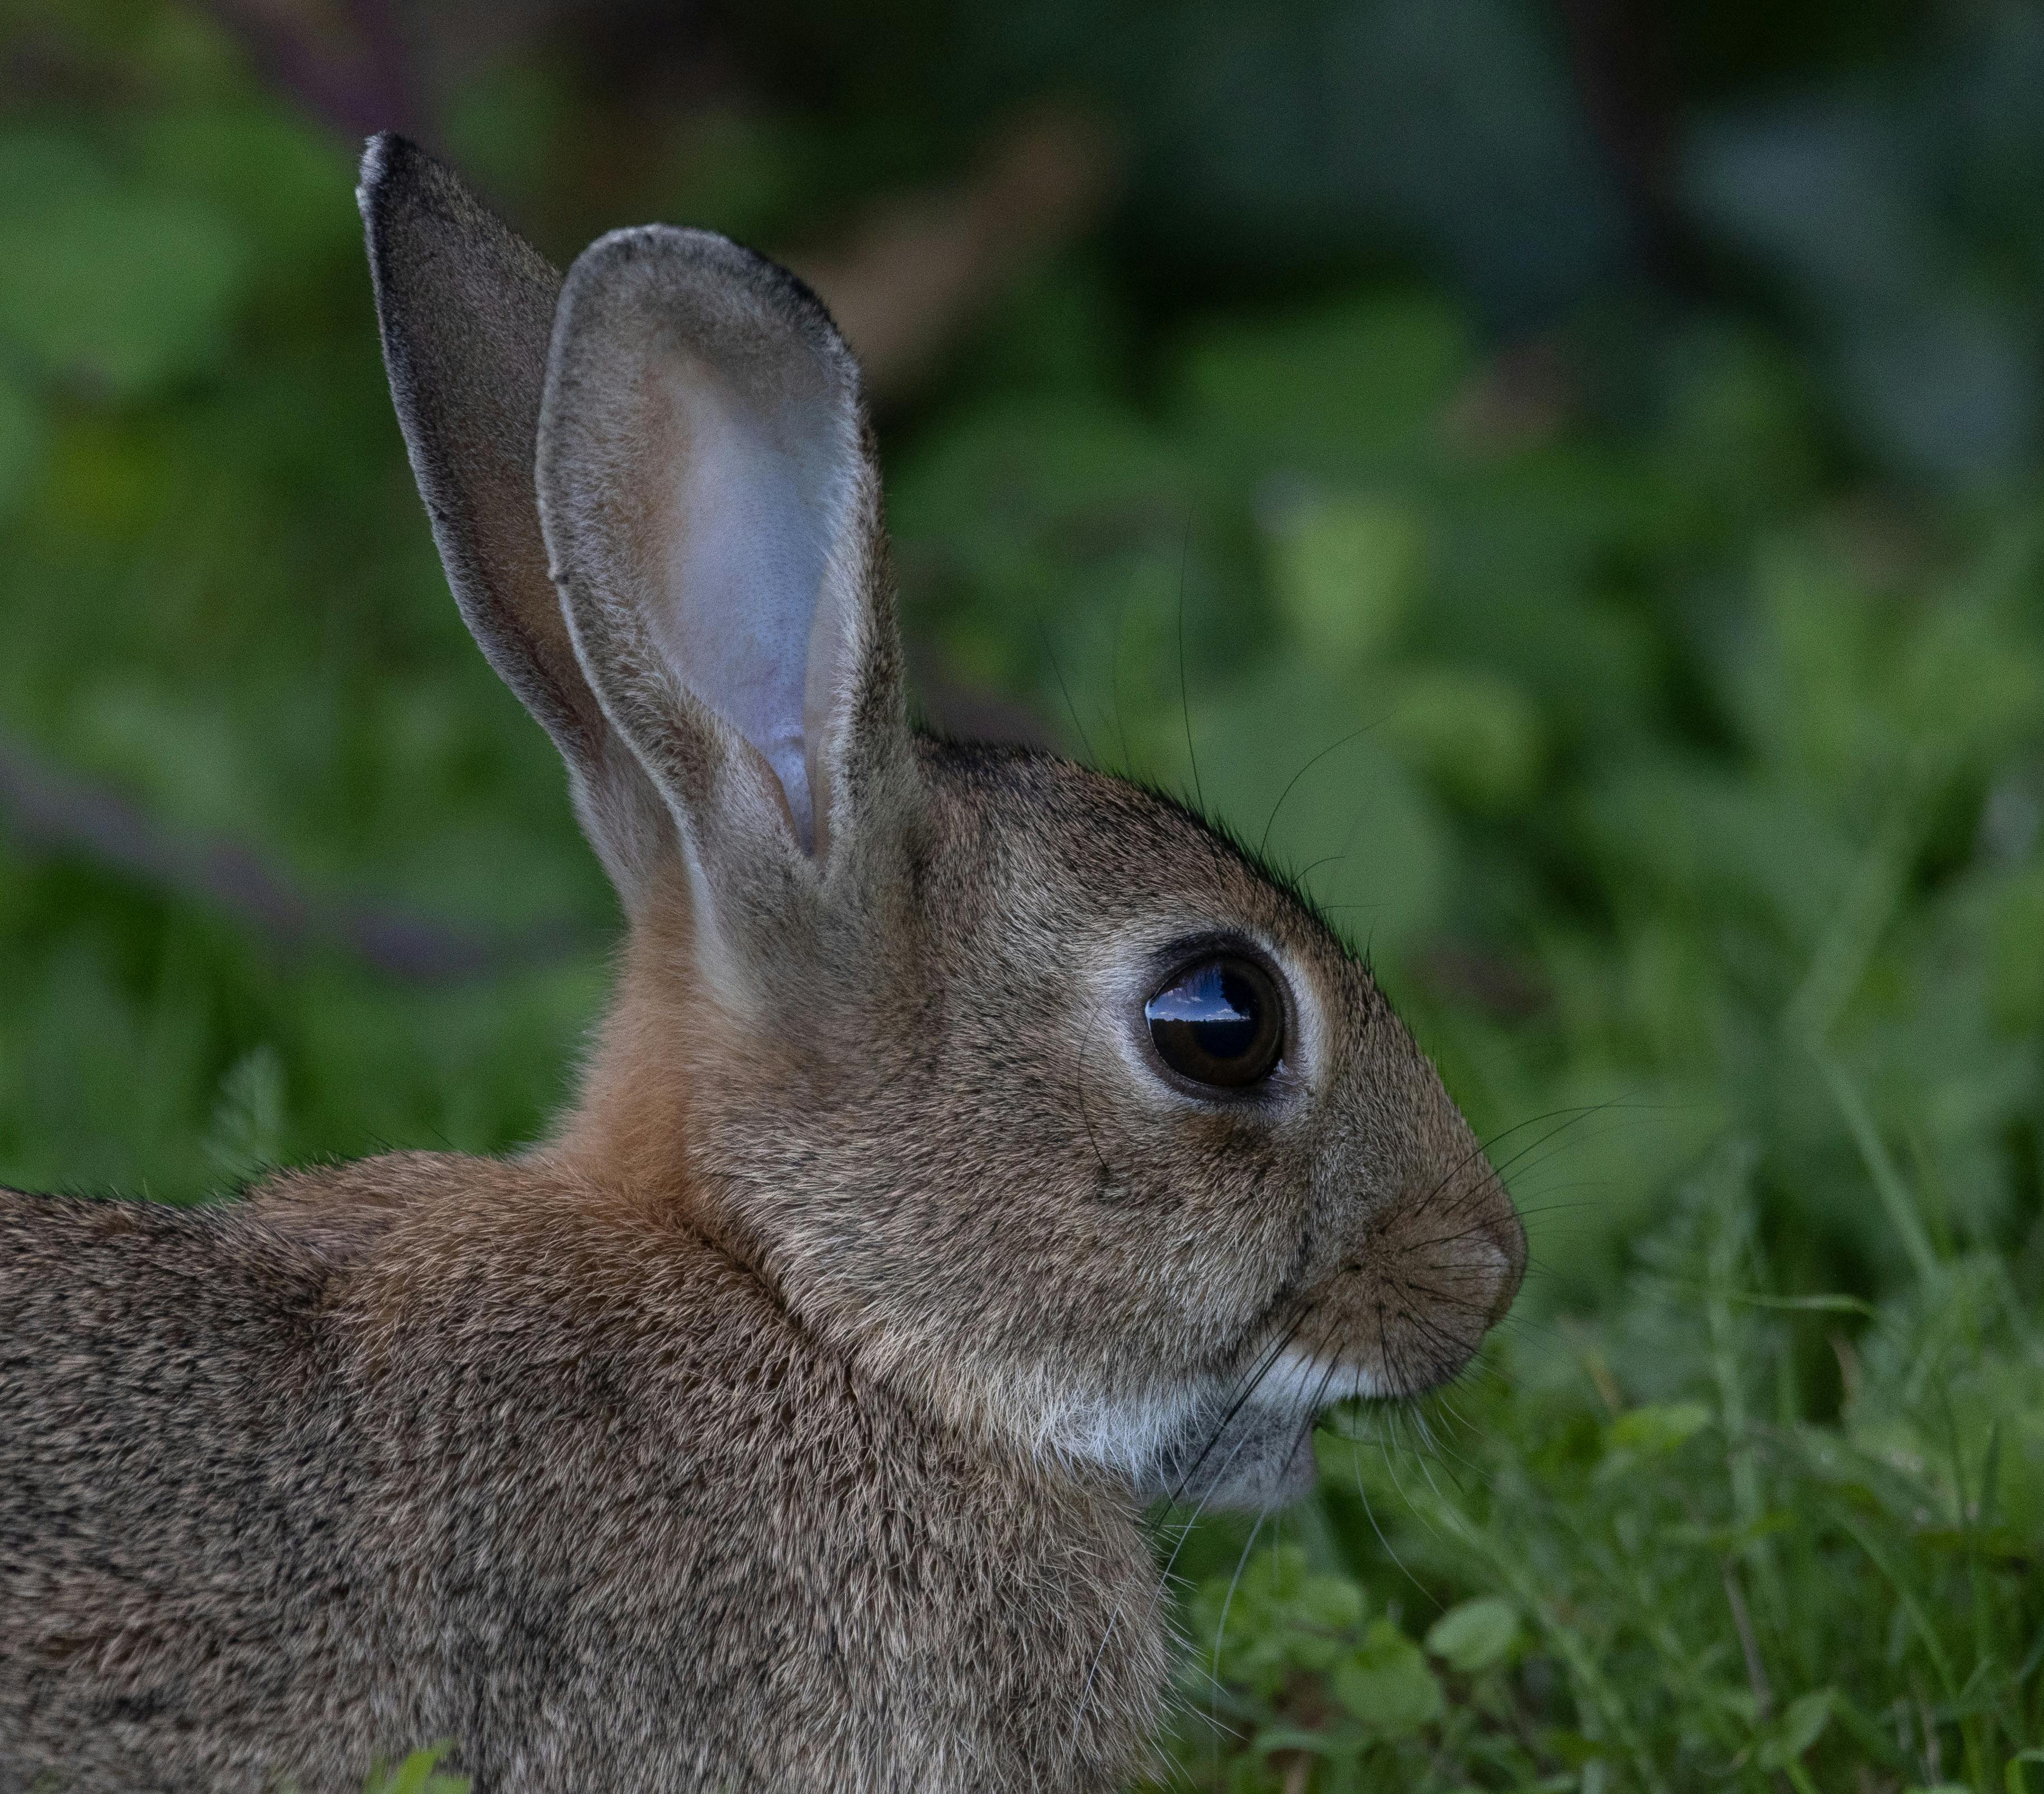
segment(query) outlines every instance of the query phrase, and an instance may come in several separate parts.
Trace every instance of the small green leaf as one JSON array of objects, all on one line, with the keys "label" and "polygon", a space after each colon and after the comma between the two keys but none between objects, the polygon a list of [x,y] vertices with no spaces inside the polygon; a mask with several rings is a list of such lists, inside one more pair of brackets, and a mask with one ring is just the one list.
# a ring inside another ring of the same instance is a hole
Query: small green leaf
[{"label": "small green leaf", "polygon": [[1550,1728],[1541,1734],[1541,1745],[1549,1754],[1571,1768],[1580,1770],[1600,1758],[1604,1746],[1581,1733],[1566,1728]]},{"label": "small green leaf", "polygon": [[1331,1691],[1345,1709],[1386,1739],[1402,1737],[1443,1718],[1446,1706],[1439,1681],[1427,1668],[1420,1649],[1386,1619],[1373,1623],[1361,1647],[1335,1666],[1329,1678]]},{"label": "small green leaf", "polygon": [[1621,1415],[1609,1425],[1607,1440],[1612,1451],[1627,1453],[1636,1459],[1658,1456],[1674,1450],[1711,1422],[1710,1410],[1697,1402],[1681,1402],[1642,1406]]},{"label": "small green leaf", "polygon": [[1827,1727],[1831,1715],[1834,1696],[1829,1688],[1808,1692],[1792,1703],[1785,1715],[1781,1729],[1783,1746],[1789,1755],[1800,1755],[1812,1746]]},{"label": "small green leaf", "polygon": [[1270,570],[1274,595],[1314,653],[1350,665],[1383,648],[1396,633],[1422,584],[1427,552],[1424,520],[1408,505],[1385,498],[1354,497],[1301,501],[1286,512],[1272,533]]},{"label": "small green leaf", "polygon": [[1770,1736],[1762,1746],[1758,1758],[1763,1768],[1771,1771],[1783,1769],[1801,1757],[1817,1740],[1831,1722],[1835,1704],[1835,1691],[1827,1688],[1806,1693],[1791,1703]]},{"label": "small green leaf", "polygon": [[1389,704],[1384,724],[1386,739],[1414,766],[1469,808],[1481,811],[1500,811],[1525,802],[1539,784],[1546,752],[1543,720],[1531,697],[1519,685],[1484,669],[1466,667],[1439,667],[1387,673]]},{"label": "small green leaf", "polygon": [[1426,1650],[1464,1674],[1475,1674],[1504,1660],[1520,1636],[1520,1619],[1509,1603],[1497,1596],[1479,1597],[1459,1604],[1438,1619],[1426,1634]]},{"label": "small green leaf", "polygon": [[284,1068],[275,1048],[264,1043],[238,1060],[221,1080],[220,1095],[203,1150],[209,1162],[224,1179],[234,1185],[244,1184],[283,1162],[286,1093]]}]

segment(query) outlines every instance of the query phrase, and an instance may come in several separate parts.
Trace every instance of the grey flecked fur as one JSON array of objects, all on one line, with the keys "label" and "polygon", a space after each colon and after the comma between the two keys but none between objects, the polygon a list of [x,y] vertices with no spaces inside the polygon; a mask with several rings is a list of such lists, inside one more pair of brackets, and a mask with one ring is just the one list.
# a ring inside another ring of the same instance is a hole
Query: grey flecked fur
[{"label": "grey flecked fur", "polygon": [[[908,728],[871,448],[849,359],[814,298],[772,266],[701,233],[624,232],[585,256],[558,306],[552,272],[418,151],[381,139],[365,161],[363,200],[394,392],[451,583],[484,651],[563,747],[585,825],[621,889],[631,925],[616,994],[574,1102],[546,1143],[505,1161],[410,1153],[290,1174],[201,1212],[0,1193],[0,1791],[353,1790],[372,1761],[448,1737],[477,1790],[1108,1790],[1142,1767],[1166,1696],[1170,1639],[1141,1508],[1158,1493],[1257,1504],[1303,1486],[1314,1413],[1342,1393],[1410,1393],[1454,1373],[1518,1285],[1524,1247],[1511,1204],[1435,1075],[1367,975],[1316,917],[1198,820],[1164,799],[1045,756],[941,743]],[[806,843],[772,771],[654,640],[647,579],[671,522],[635,495],[663,454],[626,401],[674,372],[675,330],[724,378],[811,395],[832,520],[809,751],[819,826]],[[1262,955],[1289,992],[1286,1058],[1266,1089],[1223,1101],[1187,1090],[1153,1059],[1142,996],[1206,940]]]}]

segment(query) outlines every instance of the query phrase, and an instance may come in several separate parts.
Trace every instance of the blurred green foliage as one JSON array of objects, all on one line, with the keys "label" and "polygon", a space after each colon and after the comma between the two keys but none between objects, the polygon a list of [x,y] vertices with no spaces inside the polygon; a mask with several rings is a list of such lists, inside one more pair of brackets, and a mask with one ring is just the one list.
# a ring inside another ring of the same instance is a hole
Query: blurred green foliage
[{"label": "blurred green foliage", "polygon": [[[1077,753],[1185,791],[1297,874],[1381,971],[1528,1212],[1535,1266],[1517,1318],[1468,1382],[1415,1416],[1358,1415],[1323,1442],[1321,1496],[1261,1525],[1171,1518],[1190,1646],[1176,1784],[1249,1790],[2044,1786],[2044,544],[2033,414],[2044,156],[2034,20],[1995,6],[1912,62],[1898,17],[1808,6],[1750,67],[1700,9],[1677,10],[1708,117],[1672,158],[1700,244],[1739,271],[1702,295],[1647,294],[1622,220],[1539,14],[1467,5],[1470,94],[1512,94],[1543,152],[1515,151],[1506,124],[1416,185],[1440,121],[1415,117],[1402,163],[1328,98],[1386,78],[1342,43],[1400,44],[1408,72],[1436,54],[1398,5],[1189,10],[1147,87],[1124,65],[1135,5],[1024,5],[993,22],[904,4],[874,15],[959,74],[933,98],[821,9],[783,4],[731,29],[756,86],[659,115],[530,46],[474,60],[440,98],[442,136],[552,251],[644,215],[699,220],[776,245],[813,239],[873,191],[958,162],[970,113],[1071,67],[1120,111],[1134,186],[1118,221],[1013,289],[936,389],[882,421],[909,627],[940,680],[1020,698]],[[257,80],[237,44],[198,13],[138,0],[54,11],[31,34],[53,76],[0,108],[0,730],[224,865],[249,850],[336,908],[382,905],[502,946],[484,974],[380,974],[321,934],[280,945],[235,909],[24,836],[0,852],[0,1181],[197,1200],[280,1162],[404,1145],[501,1150],[543,1129],[601,1000],[612,905],[572,825],[550,748],[482,663],[446,597],[383,391],[344,138]],[[1587,207],[1528,286],[1509,286],[1521,236],[1486,237],[1499,166],[1538,186],[1535,224],[1577,183]],[[1321,154],[1252,129],[1293,78],[1332,109]]]}]

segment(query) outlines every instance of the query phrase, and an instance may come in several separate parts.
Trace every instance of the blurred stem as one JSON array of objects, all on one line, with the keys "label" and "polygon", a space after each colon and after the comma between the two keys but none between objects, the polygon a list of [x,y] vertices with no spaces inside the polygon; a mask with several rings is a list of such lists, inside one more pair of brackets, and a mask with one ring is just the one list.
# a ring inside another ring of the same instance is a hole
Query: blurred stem
[{"label": "blurred stem", "polygon": [[[1841,1504],[1832,1509],[1842,1528],[1854,1540],[1890,1586],[1922,1643],[1943,1688],[1947,1701],[1955,1700],[1959,1692],[1950,1661],[1920,1602],[1896,1570],[1881,1545],[1854,1514]],[[1927,1737],[1934,1735],[1927,1724]]]},{"label": "blurred stem", "polygon": [[1879,832],[1816,947],[1806,974],[1784,1014],[1783,1024],[1791,1037],[1820,1050],[1862,982],[1880,943],[1900,906],[1910,870],[1921,843],[1929,800],[1945,781],[1942,760],[1923,751],[1912,755]]},{"label": "blurred stem", "polygon": [[[1952,1458],[1958,1522],[1965,1539],[1968,1595],[1973,1625],[1974,1658],[1977,1665],[1993,1662],[2000,1654],[1984,1563],[1986,1532],[1992,1526],[2001,1450],[2000,1422],[1991,1424],[1974,1492],[1969,1496],[1964,1437],[1949,1385],[1940,1389],[1941,1406]],[[1979,1715],[1979,1725],[1964,1727],[1969,1766],[1978,1774],[1988,1741],[1977,1734],[1989,1723],[2007,1727],[2006,1709]],[[2010,1731],[2011,1745],[2019,1746],[2023,1742],[2019,1731]]]},{"label": "blurred stem", "polygon": [[1944,783],[1949,770],[1943,756],[1919,747],[1911,756],[1878,836],[1812,956],[1808,970],[1783,1016],[1784,1030],[1811,1053],[1828,1086],[1896,1232],[1920,1278],[1934,1280],[1939,1264],[1919,1204],[1904,1182],[1860,1093],[1830,1051],[1829,1036],[1861,983],[1904,894],[1908,872],[1919,847],[1930,801]]},{"label": "blurred stem", "polygon": [[1758,1719],[1763,1725],[1771,1719],[1773,1708],[1771,1688],[1733,1560],[1728,1558],[1721,1562],[1720,1573],[1728,1604],[1731,1612]]},{"label": "blurred stem", "polygon": [[[1733,1297],[1746,1281],[1740,1274],[1750,1243],[1751,1208],[1742,1198],[1749,1186],[1754,1155],[1743,1149],[1723,1167],[1719,1198],[1712,1204],[1706,1258],[1706,1322],[1725,1444],[1727,1475],[1740,1531],[1750,1535],[1756,1533],[1764,1507],[1742,1373]],[[1742,1554],[1753,1565],[1773,1633],[1778,1638],[1788,1633],[1788,1603],[1774,1554],[1765,1540],[1754,1536]],[[1742,1627],[1741,1646],[1748,1651],[1750,1673],[1758,1661],[1749,1627]],[[1743,1601],[1734,1600],[1735,1623],[1743,1617]],[[1756,1693],[1765,1688],[1764,1671],[1758,1676]],[[1728,1594],[1737,1588],[1728,1578]]]},{"label": "blurred stem", "polygon": [[213,836],[187,835],[153,820],[140,805],[45,760],[25,743],[0,731],[0,839],[11,838],[28,848],[76,855],[175,898],[225,913],[274,946],[291,952],[321,946],[344,947],[386,976],[411,982],[432,982],[486,975],[510,967],[556,961],[589,945],[579,921],[565,916],[508,936],[495,936],[382,905],[342,902],[309,892],[249,844]]},{"label": "blurred stem", "polygon": [[1894,1228],[1919,1277],[1927,1284],[1934,1281],[1939,1274],[1940,1264],[1913,1197],[1901,1177],[1860,1093],[1842,1067],[1824,1051],[1812,1047],[1812,1056],[1824,1078]]},{"label": "blurred stem", "polygon": [[1317,1492],[1285,1514],[1285,1519],[1293,1529],[1299,1545],[1306,1553],[1308,1562],[1318,1572],[1342,1574],[1348,1573],[1347,1561],[1327,1512],[1322,1494]]}]

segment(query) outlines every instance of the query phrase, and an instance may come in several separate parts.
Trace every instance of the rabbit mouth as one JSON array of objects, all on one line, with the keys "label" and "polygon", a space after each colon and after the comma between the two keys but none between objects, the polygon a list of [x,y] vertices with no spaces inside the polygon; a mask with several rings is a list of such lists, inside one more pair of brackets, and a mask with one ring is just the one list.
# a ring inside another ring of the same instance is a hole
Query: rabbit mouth
[{"label": "rabbit mouth", "polygon": [[1317,1473],[1312,1435],[1321,1415],[1342,1400],[1389,1394],[1377,1373],[1366,1365],[1320,1360],[1289,1343],[1265,1347],[1246,1375],[1215,1389],[1189,1411],[1174,1436],[1137,1479],[1139,1492],[1148,1499],[1211,1508],[1259,1508],[1284,1505],[1311,1492]]},{"label": "rabbit mouth", "polygon": [[1174,1437],[1138,1484],[1147,1497],[1212,1508],[1265,1508],[1285,1504],[1309,1492],[1317,1476],[1312,1435],[1323,1414],[1345,1400],[1410,1399],[1452,1379],[1474,1354],[1494,1307],[1504,1261],[1493,1266],[1479,1250],[1453,1272],[1436,1266],[1423,1303],[1416,1299],[1420,1288],[1395,1268],[1350,1264],[1303,1303],[1289,1326],[1248,1354],[1245,1370],[1191,1404]]}]

